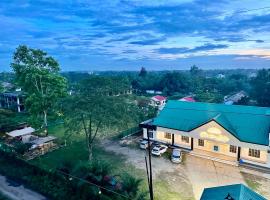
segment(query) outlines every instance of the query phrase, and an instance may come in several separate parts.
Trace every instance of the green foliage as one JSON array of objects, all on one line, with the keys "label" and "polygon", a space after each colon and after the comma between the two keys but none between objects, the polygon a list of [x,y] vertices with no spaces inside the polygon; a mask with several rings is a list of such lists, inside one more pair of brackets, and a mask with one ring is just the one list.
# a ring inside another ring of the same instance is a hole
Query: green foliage
[{"label": "green foliage", "polygon": [[112,129],[120,126],[124,127],[128,125],[128,123],[134,120],[132,115],[129,113],[137,112],[138,108],[135,104],[128,101],[126,97],[122,95],[126,89],[129,89],[127,82],[125,80],[114,77],[108,77],[92,76],[88,79],[85,79],[79,84],[75,94],[66,99],[62,104],[65,117],[65,123],[70,133],[84,133],[89,154],[89,161],[92,157],[92,144],[100,133],[104,133],[108,129],[112,130]]},{"label": "green foliage", "polygon": [[263,106],[270,106],[270,97],[269,99],[270,93],[270,69],[261,69],[263,70],[259,70],[256,77],[251,81],[252,90],[252,94],[253,98],[257,101],[258,105]]},{"label": "green foliage", "polygon": [[66,95],[66,79],[62,77],[59,73],[60,69],[59,65],[56,60],[55,60],[45,52],[41,50],[37,49],[28,48],[27,46],[19,46],[14,54],[13,59],[11,66],[16,76],[16,81],[23,89],[23,91],[27,93],[26,106],[31,115],[33,122],[40,126],[47,127],[47,116],[49,112],[53,113],[54,111],[55,105],[58,99]]},{"label": "green foliage", "polygon": [[32,145],[28,143],[26,144],[25,144],[20,141],[15,141],[17,142],[13,143],[15,151],[19,154],[22,155],[27,152]]}]

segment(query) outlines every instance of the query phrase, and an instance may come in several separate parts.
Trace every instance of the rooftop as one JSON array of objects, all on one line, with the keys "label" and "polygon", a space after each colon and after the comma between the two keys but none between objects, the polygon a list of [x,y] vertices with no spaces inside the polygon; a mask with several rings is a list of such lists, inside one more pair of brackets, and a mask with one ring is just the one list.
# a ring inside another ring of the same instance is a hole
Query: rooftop
[{"label": "rooftop", "polygon": [[240,200],[265,200],[267,199],[263,197],[257,193],[250,189],[244,185],[240,184],[233,184],[235,185],[230,185],[217,187],[209,188],[204,189],[203,193],[200,200],[222,200],[226,199]]},{"label": "rooftop", "polygon": [[222,126],[238,139],[243,142],[265,145],[269,145],[270,119],[270,109],[266,107],[245,106],[235,105],[215,104],[209,103],[195,102],[173,101],[171,99],[157,117],[153,120],[153,125],[188,132],[206,123],[211,121],[215,121]]}]

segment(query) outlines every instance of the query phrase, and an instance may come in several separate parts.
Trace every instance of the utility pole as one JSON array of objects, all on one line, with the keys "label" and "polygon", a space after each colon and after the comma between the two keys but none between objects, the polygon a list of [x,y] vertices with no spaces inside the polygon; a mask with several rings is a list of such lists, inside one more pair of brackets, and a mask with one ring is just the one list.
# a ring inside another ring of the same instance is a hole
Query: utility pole
[{"label": "utility pole", "polygon": [[152,177],[152,171],[151,156],[151,152],[149,132],[149,128],[147,128],[147,133],[148,145],[148,149],[149,165],[149,178],[148,176],[149,184],[150,200],[154,200],[153,194],[153,190]]}]

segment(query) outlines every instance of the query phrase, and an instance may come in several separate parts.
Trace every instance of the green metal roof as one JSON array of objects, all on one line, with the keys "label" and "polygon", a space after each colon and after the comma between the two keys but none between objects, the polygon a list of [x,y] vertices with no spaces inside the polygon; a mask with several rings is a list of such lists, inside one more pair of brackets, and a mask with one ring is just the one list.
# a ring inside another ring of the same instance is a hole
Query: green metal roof
[{"label": "green metal roof", "polygon": [[188,132],[212,120],[216,121],[216,122],[222,126],[238,139],[243,142],[265,145],[269,145],[270,119],[270,108],[264,107],[247,106],[233,105],[217,104],[196,102],[185,102],[172,100],[167,102],[166,106],[154,120],[152,125]]},{"label": "green metal roof", "polygon": [[[230,185],[217,187],[209,188],[204,189],[203,193],[200,200],[222,200],[226,199],[243,200],[265,200],[267,199],[263,197],[247,187],[241,184],[236,184],[234,185]],[[229,198],[228,196],[232,197],[233,198]]]}]

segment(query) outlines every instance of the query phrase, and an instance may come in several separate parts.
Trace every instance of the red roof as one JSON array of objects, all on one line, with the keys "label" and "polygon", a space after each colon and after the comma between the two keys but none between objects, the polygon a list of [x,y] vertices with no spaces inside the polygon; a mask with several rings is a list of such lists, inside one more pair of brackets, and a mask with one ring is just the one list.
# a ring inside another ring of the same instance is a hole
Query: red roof
[{"label": "red roof", "polygon": [[154,96],[153,95],[152,99],[158,101],[162,101],[168,99],[166,97],[158,95]]},{"label": "red roof", "polygon": [[196,102],[192,97],[188,96],[186,97],[184,97],[178,100],[181,101],[194,102]]}]

